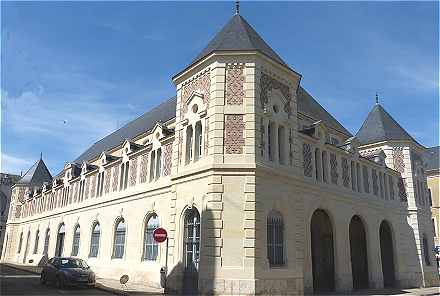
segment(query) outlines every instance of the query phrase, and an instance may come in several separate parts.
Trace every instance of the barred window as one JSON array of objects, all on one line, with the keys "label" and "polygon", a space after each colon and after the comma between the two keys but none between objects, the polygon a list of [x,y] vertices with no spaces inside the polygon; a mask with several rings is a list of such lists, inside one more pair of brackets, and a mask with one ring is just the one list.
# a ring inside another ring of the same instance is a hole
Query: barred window
[{"label": "barred window", "polygon": [[35,240],[33,253],[36,254],[37,254],[38,250],[39,238],[39,231],[38,229],[35,236]]},{"label": "barred window", "polygon": [[73,239],[72,247],[72,251],[71,255],[73,256],[77,256],[79,252],[80,236],[80,227],[81,226],[77,225],[74,232]]},{"label": "barred window", "polygon": [[100,231],[100,225],[97,221],[93,226],[92,230],[90,246],[89,257],[91,257],[96,258],[98,254],[99,250]]},{"label": "barred window", "polygon": [[20,253],[21,251],[23,239],[23,233],[21,233],[20,236],[19,242],[18,249],[17,253]]},{"label": "barred window", "polygon": [[113,258],[123,258],[124,253],[125,239],[126,231],[125,222],[123,218],[121,218],[118,222],[115,229],[114,245],[113,252]]},{"label": "barred window", "polygon": [[158,215],[154,214],[149,217],[149,218],[146,224],[145,223],[144,236],[144,253],[143,258],[144,260],[148,260],[155,261],[158,255],[158,243],[154,240],[153,235],[154,230],[158,228],[159,226],[159,220]]},{"label": "barred window", "polygon": [[280,266],[284,265],[284,225],[282,215],[276,211],[272,211],[269,215],[267,219],[267,255],[269,262],[270,266]]},{"label": "barred window", "polygon": [[49,243],[50,239],[50,230],[49,227],[46,231],[45,240],[44,245],[43,254],[48,254]]}]

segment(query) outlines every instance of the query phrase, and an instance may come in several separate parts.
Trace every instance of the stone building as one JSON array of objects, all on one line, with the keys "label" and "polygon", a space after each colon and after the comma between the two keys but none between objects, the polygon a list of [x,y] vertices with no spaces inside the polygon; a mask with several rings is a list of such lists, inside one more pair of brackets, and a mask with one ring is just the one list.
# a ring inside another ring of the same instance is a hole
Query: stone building
[{"label": "stone building", "polygon": [[3,249],[3,245],[5,236],[6,225],[9,209],[11,197],[11,192],[12,194],[11,188],[19,178],[20,176],[12,174],[0,173],[0,254]]},{"label": "stone building", "polygon": [[425,173],[427,177],[427,183],[431,200],[432,225],[433,225],[435,247],[436,246],[440,247],[440,195],[439,191],[440,185],[440,146],[435,146],[427,149],[423,156],[425,165]]},{"label": "stone building", "polygon": [[[159,269],[168,261],[168,289],[172,291],[226,294],[302,294],[306,292],[347,291],[366,288],[431,286],[438,283],[432,248],[434,242],[425,176],[421,160],[425,148],[412,138],[379,104],[375,105],[357,135],[353,136],[301,86],[301,75],[292,69],[260,36],[237,12],[188,66],[172,77],[177,95],[94,144],[75,160],[66,164],[62,172],[51,180],[48,174],[42,187],[16,185],[13,189],[13,198],[7,230],[8,242],[2,261],[23,264],[38,264],[42,259],[57,255],[76,256],[86,259],[99,276],[117,278],[126,273],[132,281],[158,286],[160,282]],[[159,225],[168,231],[169,247],[153,242],[152,233]]]}]

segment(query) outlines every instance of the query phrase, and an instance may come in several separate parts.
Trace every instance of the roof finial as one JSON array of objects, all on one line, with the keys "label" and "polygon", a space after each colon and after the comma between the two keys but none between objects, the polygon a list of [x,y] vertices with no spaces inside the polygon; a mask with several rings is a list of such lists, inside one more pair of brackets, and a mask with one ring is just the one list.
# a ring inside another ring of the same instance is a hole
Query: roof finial
[{"label": "roof finial", "polygon": [[379,99],[377,91],[376,93],[375,100],[376,104],[379,104]]},{"label": "roof finial", "polygon": [[41,151],[40,153],[40,160],[42,160],[42,157],[43,153]]},{"label": "roof finial", "polygon": [[235,1],[235,11],[237,15],[240,14],[240,5],[239,1]]}]

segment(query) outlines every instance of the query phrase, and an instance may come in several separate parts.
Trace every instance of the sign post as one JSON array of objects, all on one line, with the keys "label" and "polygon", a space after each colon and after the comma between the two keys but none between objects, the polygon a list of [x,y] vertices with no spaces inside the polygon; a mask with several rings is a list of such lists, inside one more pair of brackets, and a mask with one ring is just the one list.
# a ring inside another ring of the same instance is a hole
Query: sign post
[{"label": "sign post", "polygon": [[[168,241],[167,231],[163,228],[158,228],[154,230],[153,235],[154,240],[159,243],[166,241],[166,251],[165,266],[165,270],[163,271],[164,275],[164,289],[166,294],[167,284],[168,264],[168,245],[169,239]],[[161,272],[162,274],[162,269]]]}]

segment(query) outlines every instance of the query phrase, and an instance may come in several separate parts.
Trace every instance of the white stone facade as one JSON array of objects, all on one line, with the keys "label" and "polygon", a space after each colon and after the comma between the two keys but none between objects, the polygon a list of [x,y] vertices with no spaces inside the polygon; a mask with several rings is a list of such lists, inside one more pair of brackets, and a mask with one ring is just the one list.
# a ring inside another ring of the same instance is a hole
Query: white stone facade
[{"label": "white stone facade", "polygon": [[[383,222],[391,229],[391,248],[387,252],[392,255],[394,287],[432,286],[438,283],[433,252],[424,255],[421,234],[425,235],[431,251],[433,244],[429,206],[422,201],[424,192],[416,198],[413,189],[417,164],[412,161],[411,153],[419,153],[420,147],[412,143],[398,143],[403,149],[404,172],[398,172],[393,161],[394,143],[383,143],[359,148],[355,141],[325,125],[298,113],[296,99],[300,78],[298,74],[257,52],[212,53],[173,78],[177,89],[176,118],[167,122],[159,123],[152,129],[86,163],[66,165],[63,176],[26,199],[24,186],[15,186],[7,230],[7,245],[2,255],[2,261],[18,264],[39,264],[44,256],[44,246],[47,229],[50,233],[47,258],[55,255],[59,227],[64,223],[65,233],[63,255],[71,256],[75,226],[80,225],[80,239],[78,256],[87,260],[99,277],[117,278],[128,273],[130,280],[160,286],[160,268],[165,265],[166,244],[159,244],[156,260],[144,260],[144,238],[147,220],[155,214],[169,235],[168,262],[168,289],[177,291],[188,290],[194,275],[196,288],[202,293],[231,294],[301,294],[314,291],[320,283],[314,283],[313,257],[333,262],[334,282],[329,284],[335,291],[349,291],[354,288],[353,269],[350,253],[350,223],[355,215],[362,221],[365,232],[368,288],[383,288],[384,282],[380,229]],[[317,210],[322,210],[328,215],[332,253],[328,259],[313,254],[311,222]],[[282,243],[277,264],[270,263],[268,252],[268,217],[273,212],[280,213],[282,218]],[[195,209],[200,213],[200,247],[191,245],[192,250],[200,251],[200,261],[188,261],[187,246],[188,236],[185,219],[190,211]],[[114,259],[115,227],[121,217],[125,221],[124,255]],[[96,258],[90,258],[92,229],[95,222],[100,224],[99,251]],[[386,159],[379,155],[376,161],[363,157],[375,149],[384,151]],[[329,143],[330,134],[347,144],[338,147]],[[398,187],[400,176],[405,180],[405,192]],[[129,174],[122,176],[123,167],[128,160]],[[198,265],[195,273],[188,272],[190,264]],[[38,248],[34,249],[37,230],[39,234]],[[425,185],[426,176],[416,176]]]}]

